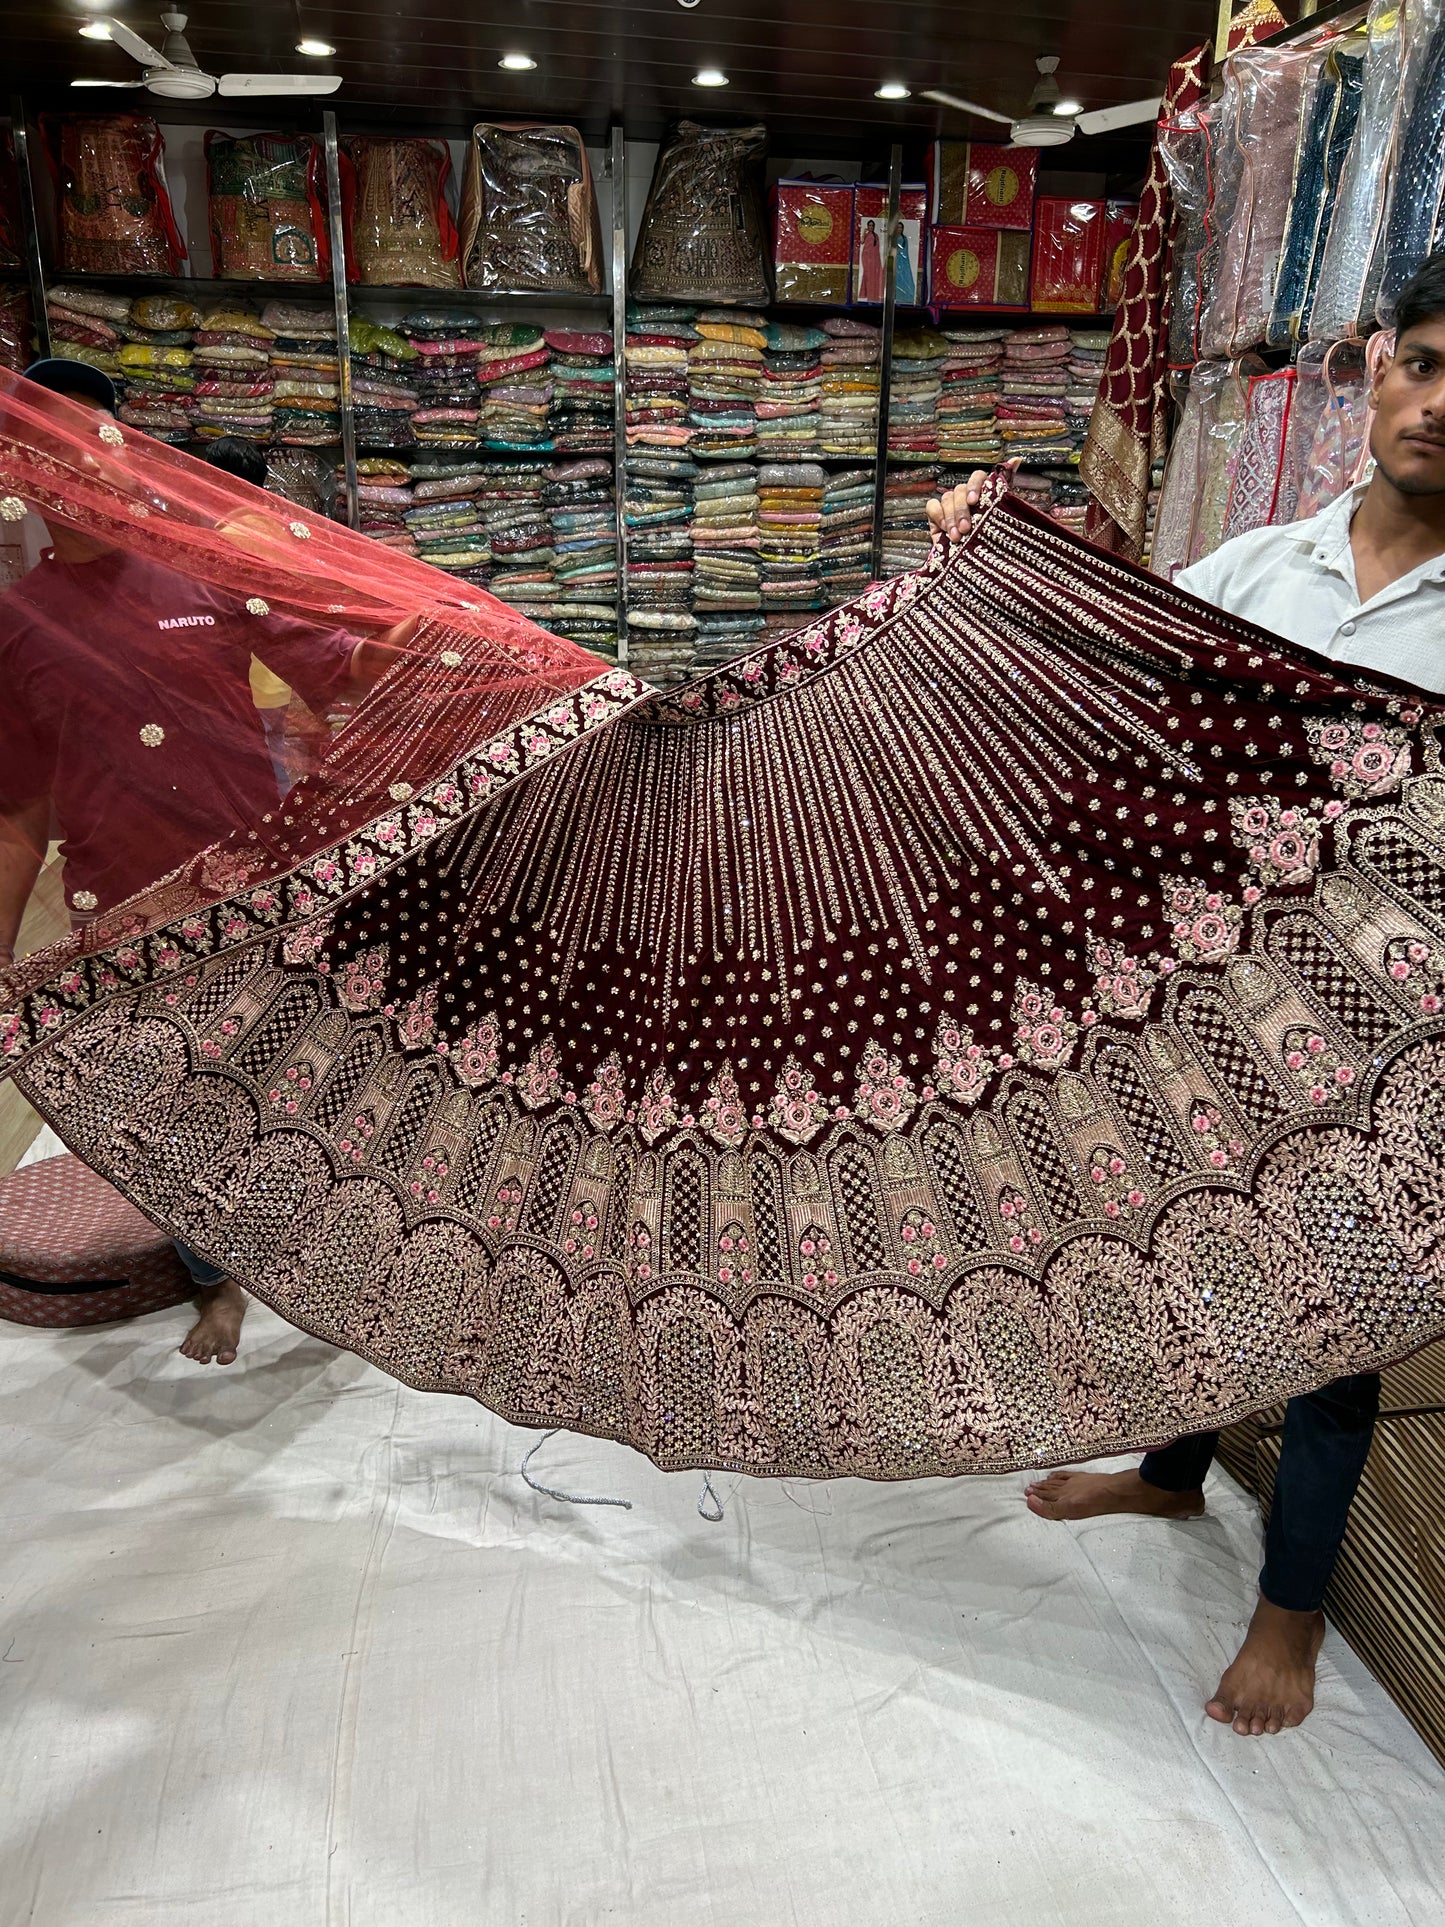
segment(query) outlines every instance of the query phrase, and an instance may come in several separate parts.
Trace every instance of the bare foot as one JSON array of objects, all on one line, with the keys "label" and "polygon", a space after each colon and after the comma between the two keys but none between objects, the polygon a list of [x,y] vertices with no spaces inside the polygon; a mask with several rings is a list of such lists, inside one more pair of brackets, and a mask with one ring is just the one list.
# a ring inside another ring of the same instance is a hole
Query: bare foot
[{"label": "bare foot", "polygon": [[1215,1696],[1205,1707],[1212,1720],[1232,1725],[1236,1734],[1247,1736],[1274,1734],[1303,1722],[1313,1708],[1316,1663],[1326,1628],[1322,1612],[1287,1611],[1260,1597],[1239,1653],[1222,1677]]},{"label": "bare foot", "polygon": [[1144,1482],[1136,1468],[1105,1474],[1066,1470],[1054,1472],[1026,1488],[1026,1504],[1035,1515],[1052,1520],[1076,1520],[1117,1513],[1135,1514],[1187,1521],[1201,1517],[1205,1509],[1204,1491],[1170,1492]]},{"label": "bare foot", "polygon": [[241,1325],[247,1305],[246,1295],[239,1286],[230,1281],[198,1291],[195,1302],[201,1315],[179,1348],[183,1355],[200,1363],[215,1362],[226,1366],[236,1360]]}]

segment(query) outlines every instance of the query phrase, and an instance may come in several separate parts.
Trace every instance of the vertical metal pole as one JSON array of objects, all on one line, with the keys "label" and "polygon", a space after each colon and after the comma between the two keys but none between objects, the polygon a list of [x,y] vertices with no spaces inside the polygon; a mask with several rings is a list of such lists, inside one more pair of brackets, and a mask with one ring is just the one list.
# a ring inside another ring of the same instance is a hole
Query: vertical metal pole
[{"label": "vertical metal pole", "polygon": [[888,426],[891,392],[891,366],[896,313],[897,252],[901,226],[899,215],[901,195],[902,147],[895,143],[891,149],[887,215],[888,250],[886,255],[875,473],[875,490],[870,577],[876,581],[881,575],[883,558],[883,534],[888,452]]},{"label": "vertical metal pole", "polygon": [[346,272],[347,268],[336,115],[328,109],[323,114],[324,143],[327,181],[332,284],[337,328],[339,409],[346,498],[346,521],[351,530],[359,529],[359,509],[355,426],[351,380],[349,310]]},{"label": "vertical metal pole", "polygon": [[630,655],[627,620],[627,533],[624,509],[627,441],[625,408],[626,388],[625,347],[627,295],[627,204],[626,147],[623,127],[616,125],[611,128],[609,162],[612,185],[613,226],[612,241],[612,327],[614,347],[614,502],[617,561],[616,607],[618,636],[617,653],[619,665],[626,665]]},{"label": "vertical metal pole", "polygon": [[1227,56],[1230,27],[1233,15],[1233,0],[1218,0],[1214,49],[1216,66],[1222,64]]},{"label": "vertical metal pole", "polygon": [[23,238],[38,358],[47,358],[52,354],[46,307],[45,281],[33,187],[29,135],[23,98],[17,93],[10,98],[10,123],[18,175]]}]

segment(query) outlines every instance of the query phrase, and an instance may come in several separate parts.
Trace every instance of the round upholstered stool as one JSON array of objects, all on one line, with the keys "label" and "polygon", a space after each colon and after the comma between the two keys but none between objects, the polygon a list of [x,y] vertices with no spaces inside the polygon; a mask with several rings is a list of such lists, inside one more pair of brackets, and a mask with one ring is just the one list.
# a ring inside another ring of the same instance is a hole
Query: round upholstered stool
[{"label": "round upholstered stool", "polygon": [[195,1288],[171,1241],[110,1185],[75,1156],[66,1154],[36,1162],[0,1179],[0,1319],[35,1326],[68,1327],[107,1322],[178,1304],[193,1296]]}]

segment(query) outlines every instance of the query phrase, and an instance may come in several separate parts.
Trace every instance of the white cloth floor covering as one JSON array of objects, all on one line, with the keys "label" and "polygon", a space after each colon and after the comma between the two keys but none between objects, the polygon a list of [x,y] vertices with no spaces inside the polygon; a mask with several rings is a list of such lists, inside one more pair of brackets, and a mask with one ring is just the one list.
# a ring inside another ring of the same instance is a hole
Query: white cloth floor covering
[{"label": "white cloth floor covering", "polygon": [[237,1367],[200,1369],[175,1355],[183,1313],[71,1333],[0,1327],[0,1922],[10,1927],[779,1927],[1396,1927],[1445,1919],[1445,1773],[1338,1637],[1326,1640],[1316,1715],[1296,1734],[1250,1742],[1208,1722],[1201,1708],[1243,1631],[1260,1550],[1253,1503],[1216,1473],[1206,1522],[1045,1525],[1025,1511],[1020,1477],[902,1485],[767,1483],[715,1477],[724,1522],[698,1517],[699,1476],[664,1476],[626,1450],[559,1434],[536,1455],[532,1475],[550,1486],[630,1498],[632,1511],[562,1505],[527,1489],[517,1465],[533,1441],[467,1401],[417,1395],[253,1307]]}]

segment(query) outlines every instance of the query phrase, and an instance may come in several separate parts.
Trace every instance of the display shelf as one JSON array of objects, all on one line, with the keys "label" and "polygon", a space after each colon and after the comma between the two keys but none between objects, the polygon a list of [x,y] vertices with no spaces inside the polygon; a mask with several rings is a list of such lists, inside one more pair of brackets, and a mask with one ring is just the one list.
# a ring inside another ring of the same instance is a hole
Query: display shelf
[{"label": "display shelf", "polygon": [[580,309],[590,313],[610,313],[613,298],[610,292],[583,292],[573,293],[519,290],[483,290],[463,288],[442,288],[400,285],[348,283],[348,293],[353,302],[375,297],[412,306],[453,304],[467,310],[484,309],[490,305],[510,308],[531,306],[552,310]]},{"label": "display shelf", "polygon": [[57,286],[71,285],[113,289],[136,295],[167,293],[194,299],[268,299],[317,295],[330,302],[333,294],[330,280],[244,280],[140,274],[113,274],[63,270],[45,263],[46,292],[52,293]]}]

